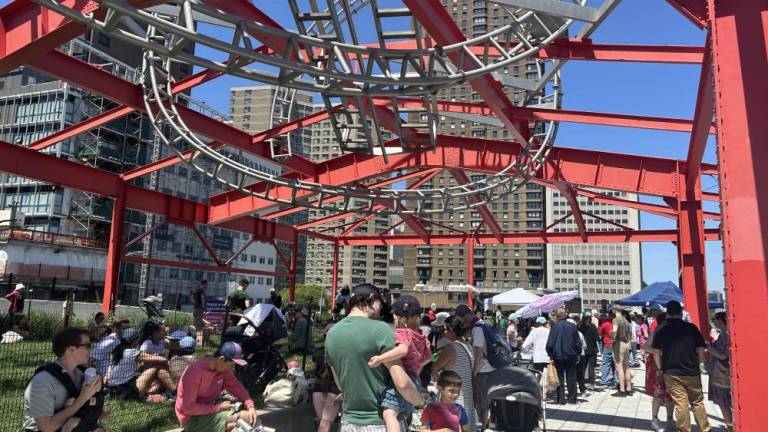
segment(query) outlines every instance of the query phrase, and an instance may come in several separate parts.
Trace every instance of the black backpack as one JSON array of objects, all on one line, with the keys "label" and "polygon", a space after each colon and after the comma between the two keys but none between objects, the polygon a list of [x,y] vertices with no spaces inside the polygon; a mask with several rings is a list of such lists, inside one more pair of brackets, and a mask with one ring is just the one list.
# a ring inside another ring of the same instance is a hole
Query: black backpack
[{"label": "black backpack", "polygon": [[[98,421],[104,410],[105,397],[102,389],[93,396],[91,400],[81,407],[73,417],[79,418],[80,422],[73,432],[89,432],[99,427]],[[68,373],[66,373],[60,365],[55,363],[50,363],[37,368],[34,373],[33,377],[42,372],[47,372],[53,376],[64,386],[67,391],[69,398],[77,398],[80,393]],[[81,366],[77,368],[84,372],[87,367]]]}]

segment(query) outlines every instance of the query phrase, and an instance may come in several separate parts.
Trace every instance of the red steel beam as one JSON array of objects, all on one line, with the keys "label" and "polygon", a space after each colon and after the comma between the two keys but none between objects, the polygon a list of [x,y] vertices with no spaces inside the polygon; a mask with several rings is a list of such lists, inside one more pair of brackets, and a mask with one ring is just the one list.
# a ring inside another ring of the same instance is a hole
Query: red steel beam
[{"label": "red steel beam", "polygon": [[[633,115],[544,108],[514,107],[510,109],[518,118],[537,121],[556,121],[597,125],[637,128],[691,133],[693,125],[692,120],[662,117],[654,117]],[[494,115],[491,109],[484,103],[445,101],[437,101],[438,110],[443,111],[490,116]],[[408,98],[398,98],[398,105],[402,107],[414,107],[421,103],[418,99]],[[391,103],[391,99],[376,99],[384,103]],[[714,124],[709,129],[709,133],[715,134]]]},{"label": "red steel beam", "polygon": [[[677,229],[668,229],[666,230],[643,230],[587,232],[587,243],[645,242],[672,242],[677,241]],[[502,244],[559,243],[582,243],[581,234],[573,232],[522,232],[520,233],[504,233]],[[356,236],[342,237],[338,239],[340,245],[344,246],[387,245],[427,245],[419,236],[410,234],[401,234],[399,235],[375,236]],[[429,245],[456,245],[466,243],[470,237],[474,237],[476,242],[484,244],[499,244],[497,239],[491,234],[473,234],[463,235],[452,234],[448,235],[431,235]],[[720,240],[720,229],[705,229],[705,239],[709,241]]]},{"label": "red steel beam", "polygon": [[[482,140],[474,138],[440,135],[436,150],[431,152],[391,154],[386,162],[379,156],[351,153],[319,163],[318,168],[322,175],[304,179],[331,185],[342,185],[364,179],[367,173],[371,176],[400,169],[432,167],[459,168],[487,173],[496,173],[505,168],[517,158],[520,147],[514,143],[503,141]],[[549,159],[537,175],[544,180],[556,180],[576,185],[611,189],[657,196],[677,197],[678,172],[685,162],[675,160],[556,147],[550,153]],[[210,222],[215,224],[274,206],[273,202],[248,195],[238,191],[230,191],[210,198],[211,209]],[[284,199],[292,198],[291,188],[275,187],[270,189],[270,195]],[[268,186],[263,182],[248,186],[251,190],[264,192]],[[313,195],[306,191],[298,191],[296,199]]]},{"label": "red steel beam", "polygon": [[[554,41],[537,52],[536,57],[544,59],[559,59],[571,61],[577,61],[581,60],[592,61],[641,62],[679,64],[701,64],[704,50],[702,46],[637,45],[629,44],[615,44],[595,43],[589,39],[574,39],[562,38]],[[386,48],[405,50],[418,48],[416,42],[412,40],[388,43]],[[470,51],[477,56],[482,56],[486,54],[486,48],[480,44],[468,47]],[[501,57],[501,52],[490,46],[487,51],[489,56],[496,57]],[[435,46],[435,41],[428,40],[425,46]]]},{"label": "red steel beam", "polygon": [[706,0],[666,0],[670,5],[676,9],[694,24],[700,28],[705,28],[707,25],[707,7]]},{"label": "red steel beam", "polygon": [[[76,86],[108,98],[116,102],[133,108],[144,113],[141,87],[115,76],[94,66],[57,51],[52,51],[30,62],[30,66],[48,75],[68,82]],[[269,160],[286,168],[305,174],[312,175],[316,173],[316,165],[310,161],[295,155],[287,158],[276,160],[272,160],[270,149],[265,145],[250,145],[253,139],[251,135],[233,127],[188,108],[177,105],[177,109],[184,120],[194,131],[217,141],[243,150],[255,156]]]},{"label": "red steel beam", "polygon": [[54,145],[69,138],[71,138],[109,122],[120,118],[133,112],[134,108],[123,106],[119,106],[108,110],[98,115],[75,124],[53,134],[31,143],[28,147],[33,150],[41,150]]},{"label": "red steel beam", "polygon": [[[47,183],[105,197],[116,197],[121,191],[123,181],[118,175],[43,153],[0,141],[0,171],[6,172]],[[194,223],[205,223],[208,219],[208,207],[203,204],[130,185],[125,185],[126,208],[165,216],[169,218]],[[288,241],[293,238],[294,227],[278,223],[250,217],[245,217],[219,225],[219,227],[252,234],[261,239],[275,238]]]},{"label": "red steel beam", "polygon": [[708,0],[707,6],[712,37],[716,115],[718,128],[718,152],[721,171],[719,177],[721,204],[725,275],[729,335],[733,406],[736,430],[740,432],[757,431],[764,428],[764,359],[768,358],[768,344],[760,342],[759,337],[768,305],[768,170],[765,166],[768,159],[768,96],[768,2],[761,0]]},{"label": "red steel beam", "polygon": [[126,200],[127,194],[124,182],[117,182],[114,196],[110,232],[109,243],[106,260],[106,270],[103,295],[102,312],[106,315],[114,311],[117,301],[117,296],[119,284],[119,278],[121,259],[123,252],[124,221],[126,209]]},{"label": "red steel beam", "polygon": [[704,234],[704,223],[702,207],[700,183],[696,183],[693,190],[689,189],[681,190],[681,197],[677,200],[678,210],[678,229],[679,233],[677,242],[680,286],[683,292],[685,306],[691,317],[691,321],[696,324],[704,336],[709,335],[709,317]]},{"label": "red steel beam", "polygon": [[710,35],[707,35],[707,41],[705,45],[705,55],[701,70],[696,103],[693,121],[694,126],[691,135],[687,157],[686,190],[694,190],[696,184],[700,184],[701,165],[709,134],[708,132],[712,119],[714,111],[713,78],[712,71]]},{"label": "red steel beam", "polygon": [[123,256],[122,261],[140,264],[144,264],[178,268],[190,269],[194,270],[232,273],[232,272],[256,275],[269,276],[281,276],[281,273],[267,271],[254,269],[232,267],[223,265],[215,265],[187,262],[146,258],[138,256]]},{"label": "red steel beam", "polygon": [[[485,74],[469,81],[470,84],[509,131],[511,138],[521,144],[527,142],[530,134],[527,122],[521,120],[515,113],[515,106],[505,93],[502,85],[490,74]],[[446,46],[467,40],[463,34],[439,0],[402,0],[409,9],[414,17],[434,39],[439,45]],[[460,55],[455,52],[449,55],[453,63],[463,70],[475,70],[478,66],[468,55]]]},{"label": "red steel beam", "polygon": [[[502,230],[498,223],[488,208],[484,203],[483,205],[476,207],[476,209],[486,225],[497,239],[500,241],[502,240]],[[459,185],[464,185],[471,182],[464,171],[459,169],[451,169],[450,172],[456,180]],[[481,198],[476,195],[471,195],[469,199],[474,203],[480,202]]]},{"label": "red steel beam", "polygon": [[158,223],[157,223],[148,230],[142,233],[133,239],[132,239],[125,244],[123,248],[125,250],[127,250],[149,235],[151,234],[159,228],[167,223],[167,221],[163,221]]},{"label": "red steel beam", "polygon": [[[78,23],[74,23],[55,13],[28,0],[16,0],[0,9],[0,75],[5,74],[18,67],[27,64],[33,59],[56,48],[62,44],[83,34],[85,27]],[[98,2],[89,0],[65,0],[60,3],[86,14],[95,13],[97,17],[102,17],[104,13],[98,10]],[[169,2],[166,0],[129,0],[128,3],[139,8],[144,8]]]},{"label": "red steel beam", "polygon": [[576,194],[574,192],[573,187],[562,182],[555,182],[556,187],[566,200],[570,206],[573,217],[579,233],[583,242],[587,242],[587,230],[585,221],[580,208]]}]

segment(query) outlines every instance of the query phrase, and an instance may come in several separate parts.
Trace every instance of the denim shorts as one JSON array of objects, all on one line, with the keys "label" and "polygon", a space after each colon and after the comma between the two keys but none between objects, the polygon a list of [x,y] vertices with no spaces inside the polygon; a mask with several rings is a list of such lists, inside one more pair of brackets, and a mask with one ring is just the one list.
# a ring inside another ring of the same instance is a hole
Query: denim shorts
[{"label": "denim shorts", "polygon": [[[385,409],[391,409],[397,412],[402,416],[407,416],[411,415],[414,409],[413,405],[402,397],[402,395],[393,387],[388,387],[384,393],[381,404],[381,407]],[[407,372],[409,377],[416,387],[417,391],[421,389],[421,385],[419,377],[415,374],[411,372]]]}]

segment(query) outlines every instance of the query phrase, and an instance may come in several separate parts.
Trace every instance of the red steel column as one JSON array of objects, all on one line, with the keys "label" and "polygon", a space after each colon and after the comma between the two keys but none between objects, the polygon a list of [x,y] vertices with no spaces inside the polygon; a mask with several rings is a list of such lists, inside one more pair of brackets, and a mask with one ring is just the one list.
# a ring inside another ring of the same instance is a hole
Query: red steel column
[{"label": "red steel column", "polygon": [[708,0],[708,10],[713,40],[713,50],[720,184],[726,291],[731,351],[733,408],[736,430],[742,432],[764,430],[765,360],[768,356],[768,344],[762,343],[760,329],[765,326],[765,315],[768,308],[768,171],[768,123],[766,116],[768,109],[768,2],[761,0]]},{"label": "red steel column", "polygon": [[294,239],[291,245],[291,256],[289,272],[289,302],[295,302],[296,275],[297,271],[298,239],[299,235],[297,231],[294,230]]},{"label": "red steel column", "polygon": [[[705,246],[701,192],[701,183],[697,180],[693,190],[682,190],[678,202],[678,239],[677,243],[680,274],[680,285],[683,291],[685,309],[689,312],[692,322],[697,325],[706,338],[709,334],[709,319],[708,298],[706,278]],[[685,187],[685,182],[681,182],[681,187]]]},{"label": "red steel column", "polygon": [[467,278],[468,284],[470,287],[468,290],[468,299],[467,303],[470,308],[474,308],[472,297],[473,293],[474,279],[474,237],[469,237],[467,244],[467,260],[468,264],[467,269],[468,273]]},{"label": "red steel column", "polygon": [[126,207],[126,202],[125,183],[120,180],[117,190],[117,196],[114,198],[109,242],[106,263],[106,270],[104,286],[102,312],[108,314],[114,311],[117,297],[124,230],[124,219]]},{"label": "red steel column", "polygon": [[333,252],[332,267],[332,281],[331,296],[329,308],[331,313],[335,307],[335,299],[337,294],[338,276],[338,269],[339,247],[339,242],[334,242]]}]

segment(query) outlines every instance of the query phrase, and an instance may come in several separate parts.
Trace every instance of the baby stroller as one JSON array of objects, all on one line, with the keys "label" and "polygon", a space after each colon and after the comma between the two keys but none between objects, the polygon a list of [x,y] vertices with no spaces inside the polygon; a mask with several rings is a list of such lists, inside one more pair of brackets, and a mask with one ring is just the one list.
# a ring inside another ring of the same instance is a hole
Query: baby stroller
[{"label": "baby stroller", "polygon": [[539,430],[539,419],[542,418],[542,430],[546,432],[543,400],[538,378],[534,371],[519,367],[506,367],[495,370],[489,382],[494,383],[489,387],[487,395],[489,403],[489,426],[485,432],[528,432]]},{"label": "baby stroller", "polygon": [[265,388],[278,374],[282,370],[287,369],[286,363],[274,345],[276,341],[287,336],[287,326],[285,318],[279,309],[270,304],[258,304],[239,314],[231,314],[240,317],[237,325],[228,327],[222,338],[222,342],[233,341],[239,343],[242,348],[242,358],[248,363],[243,366],[236,366],[235,374],[252,396],[263,394]]},{"label": "baby stroller", "polygon": [[145,309],[145,313],[150,321],[160,324],[164,323],[165,317],[163,311],[163,297],[162,293],[155,295],[151,295],[145,298],[141,301]]}]

